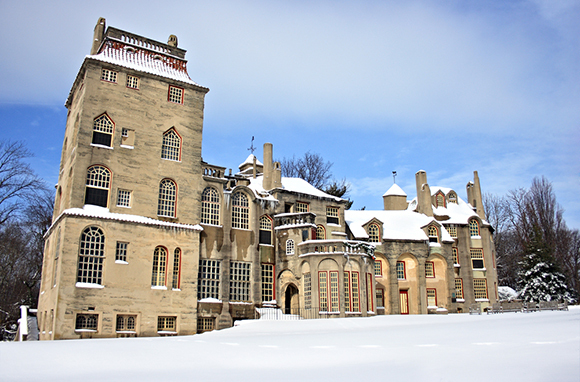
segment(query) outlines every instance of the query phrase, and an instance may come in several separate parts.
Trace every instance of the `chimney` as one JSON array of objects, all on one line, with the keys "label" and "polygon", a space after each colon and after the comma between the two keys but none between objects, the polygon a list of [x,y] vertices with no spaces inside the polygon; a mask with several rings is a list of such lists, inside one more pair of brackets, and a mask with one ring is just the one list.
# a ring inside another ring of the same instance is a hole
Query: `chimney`
[{"label": "chimney", "polygon": [[421,170],[416,173],[417,206],[417,212],[422,213],[428,216],[433,216],[433,213],[431,199],[431,194],[429,186],[427,182],[427,176],[425,171]]},{"label": "chimney", "polygon": [[170,35],[167,43],[169,46],[176,47],[178,46],[178,41],[177,36],[173,35]]},{"label": "chimney", "polygon": [[274,181],[273,176],[273,145],[270,143],[265,143],[263,147],[263,157],[264,161],[263,166],[263,188],[267,191],[272,189]]},{"label": "chimney", "polygon": [[468,202],[471,204],[475,211],[482,220],[486,220],[482,201],[482,197],[480,185],[480,182],[477,171],[474,171],[474,182],[468,182],[467,187]]},{"label": "chimney", "polygon": [[90,54],[93,55],[97,54],[104,37],[106,23],[105,18],[100,17],[102,18],[99,18],[97,23],[94,29],[94,34],[92,46]]},{"label": "chimney", "polygon": [[282,187],[281,176],[281,166],[280,162],[274,162],[273,179],[273,185],[272,183],[273,188],[280,188]]}]

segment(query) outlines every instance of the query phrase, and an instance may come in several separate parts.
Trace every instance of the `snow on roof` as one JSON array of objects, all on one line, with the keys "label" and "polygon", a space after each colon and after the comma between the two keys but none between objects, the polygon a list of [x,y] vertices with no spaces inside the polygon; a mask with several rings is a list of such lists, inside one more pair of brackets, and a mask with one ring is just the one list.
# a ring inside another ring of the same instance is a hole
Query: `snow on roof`
[{"label": "snow on roof", "polygon": [[454,191],[450,188],[448,188],[436,186],[431,187],[430,185],[431,194],[432,196],[436,195],[438,191],[442,191],[446,196],[449,192]]},{"label": "snow on roof", "polygon": [[471,205],[463,201],[461,198],[457,197],[457,204],[453,203],[446,203],[446,207],[433,207],[433,213],[437,216],[446,216],[450,219],[441,222],[447,224],[468,224],[469,220],[473,217],[478,217],[478,214],[472,209]]},{"label": "snow on roof", "polygon": [[[316,197],[332,199],[338,202],[343,201],[344,199],[328,194],[316,188],[301,178],[294,178],[282,177],[282,189],[287,191],[299,193]],[[257,197],[264,199],[271,199],[278,201],[263,188],[263,175],[260,175],[255,178],[250,178],[250,184],[248,187],[254,191]],[[263,196],[267,193],[268,197]]]},{"label": "snow on roof", "polygon": [[[359,211],[345,210],[345,219],[351,231],[356,238],[368,238],[368,235],[363,226],[374,218],[383,223],[383,239],[388,240],[397,240],[428,241],[428,236],[421,228],[436,220],[434,218],[409,210],[390,210],[386,211],[380,210],[365,210]],[[444,228],[441,237],[443,241],[451,241],[453,240]]]},{"label": "snow on roof", "polygon": [[407,195],[402,188],[395,183],[395,184],[392,185],[383,196],[404,196],[406,197]]},{"label": "snow on roof", "polygon": [[109,38],[105,42],[99,54],[86,56],[87,58],[109,63],[175,80],[193,85],[200,86],[192,80],[190,78],[185,67],[186,61],[170,56],[164,55],[144,49],[125,49],[123,43],[115,41]]},{"label": "snow on roof", "polygon": [[106,208],[90,205],[86,205],[81,208],[71,208],[63,211],[60,215],[68,215],[98,218],[128,222],[139,223],[137,224],[155,225],[165,227],[170,227],[191,230],[203,231],[203,229],[199,224],[193,225],[168,222],[142,216],[116,213],[112,213]]},{"label": "snow on roof", "polygon": [[256,159],[256,165],[263,166],[263,165],[257,158],[254,154],[250,154],[243,163],[241,163],[238,167],[240,168],[244,166],[244,165],[251,164],[253,165],[253,161],[255,157]]}]

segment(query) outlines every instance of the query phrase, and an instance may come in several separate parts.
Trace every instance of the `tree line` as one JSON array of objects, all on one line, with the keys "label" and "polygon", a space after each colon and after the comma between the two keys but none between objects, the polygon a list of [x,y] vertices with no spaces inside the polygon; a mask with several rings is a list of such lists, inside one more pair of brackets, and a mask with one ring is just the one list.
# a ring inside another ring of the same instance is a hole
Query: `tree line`
[{"label": "tree line", "polygon": [[551,183],[544,177],[537,177],[532,180],[530,189],[522,188],[510,191],[504,196],[484,195],[483,203],[487,219],[494,229],[493,237],[496,249],[499,285],[508,286],[520,292],[520,298],[526,301],[567,300],[571,302],[578,299],[580,295],[580,235],[579,230],[568,228],[563,217],[563,210],[557,202]]},{"label": "tree line", "polygon": [[0,141],[0,338],[13,328],[20,314],[19,305],[27,305],[33,308],[37,307],[43,259],[44,235],[51,224],[54,198],[53,194],[46,186],[43,180],[35,174],[26,161],[31,155],[22,142]]}]

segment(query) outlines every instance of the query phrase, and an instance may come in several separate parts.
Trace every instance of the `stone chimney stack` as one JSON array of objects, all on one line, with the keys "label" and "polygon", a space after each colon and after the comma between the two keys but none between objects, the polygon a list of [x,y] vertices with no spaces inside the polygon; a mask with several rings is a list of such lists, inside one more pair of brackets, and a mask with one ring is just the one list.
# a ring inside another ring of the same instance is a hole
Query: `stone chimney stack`
[{"label": "stone chimney stack", "polygon": [[104,37],[106,22],[105,18],[100,17],[102,18],[99,18],[97,23],[94,29],[94,34],[93,41],[90,54],[93,55],[97,54]]},{"label": "stone chimney stack", "polygon": [[170,35],[167,43],[169,46],[176,47],[178,46],[178,41],[177,36],[173,35]]},{"label": "stone chimney stack", "polygon": [[281,176],[281,166],[280,162],[274,162],[273,177],[273,185],[272,183],[273,188],[280,188],[282,187]]},{"label": "stone chimney stack", "polygon": [[466,187],[468,199],[468,201],[472,206],[480,218],[484,220],[486,219],[482,201],[482,196],[479,179],[477,171],[474,171],[474,182],[469,181]]},{"label": "stone chimney stack", "polygon": [[263,147],[263,158],[264,162],[263,164],[264,168],[263,173],[263,188],[267,191],[275,187],[273,187],[273,145],[270,143],[265,143]]},{"label": "stone chimney stack", "polygon": [[417,206],[417,212],[422,213],[428,216],[433,216],[433,212],[431,200],[431,195],[430,188],[427,182],[427,176],[425,171],[421,170],[416,173]]}]

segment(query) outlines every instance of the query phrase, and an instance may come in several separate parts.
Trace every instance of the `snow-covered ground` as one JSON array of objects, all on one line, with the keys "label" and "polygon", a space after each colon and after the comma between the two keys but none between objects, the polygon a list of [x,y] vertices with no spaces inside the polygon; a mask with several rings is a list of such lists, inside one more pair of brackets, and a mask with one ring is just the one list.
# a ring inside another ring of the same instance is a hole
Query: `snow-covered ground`
[{"label": "snow-covered ground", "polygon": [[507,313],[496,315],[460,315],[382,316],[378,317],[292,321],[245,321],[233,328],[192,336],[165,338],[139,338],[10,343],[0,343],[0,381],[168,381],[172,380],[185,381],[257,381],[264,380],[287,381],[369,380],[448,381],[580,381],[580,307],[572,307],[568,312]]}]

